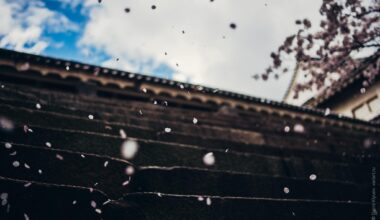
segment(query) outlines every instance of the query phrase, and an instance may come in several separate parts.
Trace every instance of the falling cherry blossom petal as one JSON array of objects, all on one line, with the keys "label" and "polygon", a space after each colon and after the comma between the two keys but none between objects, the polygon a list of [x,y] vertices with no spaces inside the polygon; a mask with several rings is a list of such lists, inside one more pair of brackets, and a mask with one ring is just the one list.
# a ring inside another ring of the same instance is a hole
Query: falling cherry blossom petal
[{"label": "falling cherry blossom petal", "polygon": [[19,161],[15,161],[12,163],[13,167],[17,167],[16,168],[20,166],[20,162]]},{"label": "falling cherry blossom petal", "polygon": [[215,164],[215,157],[213,153],[212,152],[208,152],[210,153],[205,154],[203,158],[203,163],[208,166],[211,166]]},{"label": "falling cherry blossom petal", "polygon": [[96,208],[97,204],[95,201],[91,201],[90,205],[92,206],[90,207]]},{"label": "falling cherry blossom petal", "polygon": [[311,181],[315,181],[317,179],[317,175],[315,174],[311,174],[309,177],[309,178]]},{"label": "falling cherry blossom petal", "polygon": [[8,142],[6,143],[5,144],[5,148],[7,149],[11,149],[12,148],[12,144]]},{"label": "falling cherry blossom petal", "polygon": [[125,171],[126,174],[131,176],[132,175],[134,174],[135,170],[133,166],[127,166],[126,170]]},{"label": "falling cherry blossom petal", "polygon": [[123,130],[125,129],[120,129],[119,132],[120,136],[122,139],[126,139],[127,137],[127,135],[125,131]]},{"label": "falling cherry blossom petal", "polygon": [[138,142],[136,140],[132,139],[127,139],[129,140],[124,141],[121,147],[121,153],[124,159],[130,159],[134,158],[138,151],[139,147]]},{"label": "falling cherry blossom petal", "polygon": [[207,197],[206,199],[206,203],[209,207],[212,203],[211,198],[209,197]]},{"label": "falling cherry blossom petal", "polygon": [[288,187],[284,187],[283,191],[284,191],[285,194],[289,194],[290,193],[290,189]]},{"label": "falling cherry blossom petal", "polygon": [[197,124],[198,123],[198,119],[194,117],[193,120],[193,124]]},{"label": "falling cherry blossom petal", "polygon": [[301,124],[295,124],[293,128],[294,132],[299,133],[304,133],[305,130],[303,125]]},{"label": "falling cherry blossom petal", "polygon": [[64,160],[63,156],[59,154],[56,154],[56,157],[57,159],[62,161],[63,160]]}]

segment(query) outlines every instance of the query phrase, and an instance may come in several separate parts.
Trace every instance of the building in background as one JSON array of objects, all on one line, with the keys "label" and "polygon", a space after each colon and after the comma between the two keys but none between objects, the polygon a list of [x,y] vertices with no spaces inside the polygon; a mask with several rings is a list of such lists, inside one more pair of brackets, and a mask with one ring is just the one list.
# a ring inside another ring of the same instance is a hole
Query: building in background
[{"label": "building in background", "polygon": [[338,80],[330,85],[325,87],[320,91],[316,91],[316,90],[304,92],[304,94],[300,94],[300,98],[294,99],[294,88],[297,83],[302,81],[304,75],[302,71],[296,68],[289,88],[284,97],[284,102],[303,106],[322,109],[345,116],[368,121],[378,121],[380,114],[380,78],[378,74],[369,86],[363,86],[363,84],[366,80],[360,71],[356,71],[344,78]]}]

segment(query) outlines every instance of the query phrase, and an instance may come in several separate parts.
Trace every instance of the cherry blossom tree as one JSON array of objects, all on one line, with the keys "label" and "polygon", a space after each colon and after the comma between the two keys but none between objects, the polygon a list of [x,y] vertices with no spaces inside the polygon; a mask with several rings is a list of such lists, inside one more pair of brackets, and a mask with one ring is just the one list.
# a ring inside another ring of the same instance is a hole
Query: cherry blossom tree
[{"label": "cherry blossom tree", "polygon": [[[296,20],[295,24],[299,26],[299,31],[295,34],[287,37],[284,42],[275,52],[271,53],[272,63],[261,76],[262,80],[266,80],[272,75],[277,79],[280,74],[289,72],[284,61],[284,57],[289,56],[294,57],[297,62],[298,69],[307,73],[307,81],[296,84],[295,91],[295,99],[300,92],[314,88],[318,90],[325,87],[328,81],[333,82],[337,80],[342,80],[355,74],[364,74],[363,87],[368,86],[379,72],[380,66],[380,0],[324,0],[319,11],[322,17],[319,27],[312,27],[312,23],[308,19]],[[261,75],[255,75],[254,78],[259,79]]]}]

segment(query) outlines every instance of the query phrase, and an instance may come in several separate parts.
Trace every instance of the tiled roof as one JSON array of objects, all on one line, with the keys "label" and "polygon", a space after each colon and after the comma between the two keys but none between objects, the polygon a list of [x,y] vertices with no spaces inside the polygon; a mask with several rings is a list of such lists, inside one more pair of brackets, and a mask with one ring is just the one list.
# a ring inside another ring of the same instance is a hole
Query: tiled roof
[{"label": "tiled roof", "polygon": [[[312,219],[316,220],[337,219],[353,220],[371,218],[373,175],[379,163],[380,132],[374,124],[332,116],[320,117],[318,111],[288,106],[277,102],[262,102],[254,98],[248,103],[273,109],[272,113],[247,109],[227,108],[204,102],[197,107],[188,101],[173,97],[169,100],[159,94],[153,94],[136,91],[128,96],[120,96],[122,89],[96,84],[45,75],[34,74],[35,62],[52,63],[63,60],[4,51],[0,58],[0,219],[60,220],[75,219],[131,219],[154,220],[188,219],[203,220],[223,219],[228,220],[262,219],[271,220]],[[244,99],[231,93],[215,95],[239,101]],[[104,76],[113,77],[112,70],[98,67]],[[133,80],[145,81],[147,76],[134,74]],[[70,62],[71,66],[82,71],[84,65]],[[25,64],[26,60],[31,68],[23,68],[17,64]],[[20,69],[10,68],[9,59]],[[154,84],[161,85],[163,80],[159,78]],[[144,98],[136,96],[138,92],[145,94]],[[103,70],[111,71],[111,76],[106,75]],[[168,79],[167,88],[179,88],[171,86]]]},{"label": "tiled roof", "polygon": [[[257,103],[280,109],[290,110],[295,112],[304,113],[336,119],[366,125],[371,125],[372,123],[336,114],[331,113],[327,115],[325,114],[325,110],[307,106],[297,106],[262,98],[255,97],[214,88],[186,83],[173,80],[135,73],[123,71],[115,69],[86,64],[78,62],[49,57],[18,52],[0,48],[0,59],[10,59],[16,62],[28,62],[36,64],[46,65],[58,69],[65,70],[68,65],[71,70],[75,70],[91,75],[97,72],[101,76],[113,78],[120,80],[124,80],[138,82],[147,82],[172,88],[178,90],[180,86],[188,90],[200,90],[204,93],[214,96],[224,97],[251,103]],[[352,79],[341,85],[343,86],[352,81]]]}]

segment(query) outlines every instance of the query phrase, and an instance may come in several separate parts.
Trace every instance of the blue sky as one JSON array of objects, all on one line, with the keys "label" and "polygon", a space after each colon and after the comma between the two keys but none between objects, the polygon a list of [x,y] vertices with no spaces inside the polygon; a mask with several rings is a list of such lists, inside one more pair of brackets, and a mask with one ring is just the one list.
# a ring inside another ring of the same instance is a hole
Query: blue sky
[{"label": "blue sky", "polygon": [[[292,74],[287,74],[276,80],[272,79],[268,82],[259,82],[252,79],[253,74],[262,72],[270,62],[269,53],[278,47],[285,37],[295,32],[296,28],[294,24],[295,19],[307,17],[313,21],[319,21],[318,8],[321,0],[236,0],[232,1],[222,0],[213,2],[202,0],[149,0],[143,1],[121,0],[104,0],[99,5],[98,0],[0,0],[0,47],[72,60],[147,74],[214,87],[266,98],[281,100]],[[230,29],[231,22],[237,25],[236,29]],[[125,13],[124,8],[129,8],[131,13]],[[289,60],[290,68],[295,63]],[[151,5],[156,5],[156,9],[152,10]]]},{"label": "blue sky", "polygon": [[[74,30],[60,32],[56,32],[50,31],[49,27],[44,27],[43,29],[42,38],[46,38],[50,42],[50,46],[46,47],[47,48],[40,52],[44,55],[83,62],[86,63],[99,64],[112,57],[101,51],[94,51],[94,56],[84,56],[78,49],[77,41],[78,42],[83,34],[83,30],[85,26],[88,21],[88,15],[89,11],[85,8],[83,4],[79,4],[71,5],[63,1],[63,2],[55,0],[45,0],[41,6],[46,8],[54,12],[58,12],[62,14],[75,24],[78,28]],[[5,48],[12,49],[12,45],[7,45]]]},{"label": "blue sky", "polygon": [[[63,58],[77,60],[85,62],[89,62],[89,59],[83,59],[83,56],[76,52],[77,50],[76,43],[80,38],[83,29],[88,19],[87,15],[83,13],[79,13],[79,11],[83,10],[83,5],[79,5],[74,8],[67,6],[63,5],[61,2],[52,0],[50,1],[45,1],[45,7],[53,11],[59,11],[71,20],[75,22],[81,28],[77,31],[73,31],[60,33],[49,33],[47,29],[44,32],[44,36],[59,43],[63,43],[64,45],[58,48],[56,47],[49,47],[42,53],[49,56],[58,56]],[[105,58],[100,58],[100,60],[94,60],[95,63],[100,61]]]}]

